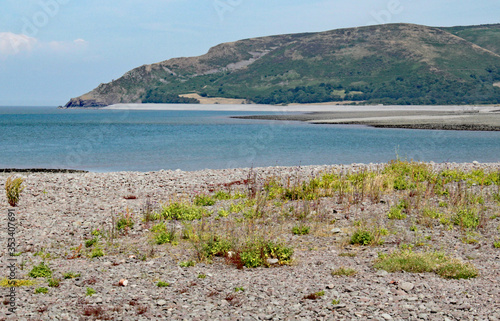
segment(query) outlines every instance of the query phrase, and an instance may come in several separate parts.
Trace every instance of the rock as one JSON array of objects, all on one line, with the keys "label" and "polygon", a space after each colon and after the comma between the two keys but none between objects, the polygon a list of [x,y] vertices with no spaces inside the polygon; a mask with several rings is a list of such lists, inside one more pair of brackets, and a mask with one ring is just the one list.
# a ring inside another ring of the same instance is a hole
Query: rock
[{"label": "rock", "polygon": [[330,231],[334,234],[338,234],[342,232],[340,228],[334,228]]},{"label": "rock", "polygon": [[334,284],[330,284],[326,286],[326,289],[334,289]]},{"label": "rock", "polygon": [[125,287],[128,285],[128,280],[124,279],[122,279],[119,281],[119,285]]},{"label": "rock", "polygon": [[478,161],[474,161],[472,162],[474,165],[478,165],[480,163]]},{"label": "rock", "polygon": [[387,271],[383,270],[380,270],[376,272],[376,275],[379,276],[387,276],[389,273]]},{"label": "rock", "polygon": [[414,287],[414,284],[413,284],[409,282],[402,282],[399,284],[399,288],[407,292],[411,291]]},{"label": "rock", "polygon": [[157,301],[157,306],[163,306],[167,304],[167,301],[166,301],[162,299],[161,299]]},{"label": "rock", "polygon": [[267,261],[268,264],[271,265],[276,264],[280,261],[277,259],[272,259],[268,258]]},{"label": "rock", "polygon": [[385,313],[380,315],[382,316],[381,317],[385,319],[386,320],[391,320],[393,319],[389,314]]},{"label": "rock", "polygon": [[335,304],[337,305],[333,305],[332,308],[333,309],[339,309],[344,308],[347,306],[344,304]]}]

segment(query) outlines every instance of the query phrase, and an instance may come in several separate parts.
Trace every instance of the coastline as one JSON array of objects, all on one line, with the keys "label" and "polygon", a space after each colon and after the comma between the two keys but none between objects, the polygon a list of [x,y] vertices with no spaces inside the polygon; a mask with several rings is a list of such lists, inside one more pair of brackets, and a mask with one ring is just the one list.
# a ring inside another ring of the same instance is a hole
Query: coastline
[{"label": "coastline", "polygon": [[[351,204],[347,198],[283,202],[278,199],[268,201],[268,206],[281,206],[281,212],[290,207],[290,216],[256,218],[246,227],[244,214],[231,213],[227,216],[216,216],[222,210],[228,210],[231,204],[244,204],[248,198],[222,200],[207,208],[215,213],[205,219],[191,222],[167,221],[168,229],[177,233],[177,244],[156,245],[152,239],[152,228],[157,222],[143,221],[143,212],[148,203],[154,208],[165,202],[192,202],[193,196],[231,190],[246,193],[256,186],[260,191],[265,182],[273,178],[284,183],[299,184],[324,173],[358,173],[366,171],[380,172],[387,164],[352,164],[341,165],[243,168],[187,172],[179,171],[91,173],[22,173],[26,186],[16,210],[18,222],[16,236],[20,261],[25,262],[24,270],[18,270],[18,278],[29,279],[27,273],[36,265],[43,261],[54,270],[54,278],[62,279],[60,287],[48,287],[48,295],[33,294],[36,287],[47,286],[47,280],[39,278],[34,286],[16,288],[18,315],[36,315],[43,320],[72,318],[96,311],[103,320],[105,316],[139,320],[184,319],[196,316],[206,320],[256,316],[260,319],[295,317],[299,319],[344,319],[380,319],[384,314],[415,320],[420,313],[462,320],[469,317],[484,319],[498,311],[499,251],[491,243],[499,236],[496,230],[500,218],[491,218],[500,207],[489,196],[497,190],[497,186],[468,186],[467,191],[484,197],[488,211],[485,225],[473,233],[481,233],[476,244],[459,241],[467,234],[458,228],[440,224],[438,220],[418,223],[416,233],[409,230],[415,216],[402,220],[387,220],[388,208],[407,196],[407,191],[382,193],[380,202],[367,198]],[[196,253],[191,240],[180,237],[189,226],[196,228],[204,227],[208,233],[226,232],[238,233],[247,228],[289,244],[294,248],[294,262],[290,265],[238,269],[222,257],[214,257],[212,262],[196,262],[195,267],[179,267],[180,263],[195,259]],[[436,249],[475,265],[480,276],[467,280],[446,280],[432,273],[386,272],[372,268],[378,253],[388,253],[398,249],[400,244],[417,244],[414,250]],[[371,246],[350,245],[348,240],[362,220],[388,228],[385,243]],[[98,238],[97,245],[80,246],[95,236],[91,233],[97,229],[103,233],[109,232],[118,213],[131,213],[135,225],[111,240],[104,234]],[[500,172],[500,163],[432,163],[425,163],[434,171],[450,170]],[[341,266],[356,269],[357,275],[336,277],[330,274]],[[296,224],[306,224],[312,228],[309,235],[295,235],[290,232]],[[450,200],[444,196],[432,201],[451,201],[458,185],[450,185]],[[324,296],[315,300],[304,299],[308,294],[323,291]],[[6,198],[3,192],[0,196],[1,210],[7,213]],[[90,257],[96,246],[103,250],[104,256]],[[81,274],[77,278],[63,279],[62,275],[68,272]],[[86,286],[98,292],[91,296],[85,296]],[[11,174],[0,172],[0,185]],[[128,287],[118,286],[119,279],[128,279]],[[161,288],[156,285],[158,281],[168,282],[169,286]],[[5,249],[0,252],[3,260],[8,255]],[[263,308],[266,302],[271,302],[272,309]],[[235,288],[244,288],[241,292],[235,293]]]}]

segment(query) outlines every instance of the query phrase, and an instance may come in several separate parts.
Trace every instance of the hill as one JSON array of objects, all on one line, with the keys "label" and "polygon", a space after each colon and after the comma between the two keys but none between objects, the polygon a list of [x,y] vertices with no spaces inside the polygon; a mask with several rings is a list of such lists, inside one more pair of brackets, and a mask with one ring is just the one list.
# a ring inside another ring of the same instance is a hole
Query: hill
[{"label": "hill", "polygon": [[249,102],[271,104],[308,103],[337,101],[392,104],[483,104],[500,103],[500,42],[496,41],[500,35],[499,25],[441,28],[409,24],[387,24],[374,26],[334,30],[323,32],[282,35],[248,39],[218,45],[210,49],[207,54],[198,57],[176,58],[133,69],[117,80],[99,86],[94,90],[67,103],[66,107],[104,106],[117,103],[197,103],[198,99],[179,96],[195,92],[203,97],[219,97],[244,99]]}]

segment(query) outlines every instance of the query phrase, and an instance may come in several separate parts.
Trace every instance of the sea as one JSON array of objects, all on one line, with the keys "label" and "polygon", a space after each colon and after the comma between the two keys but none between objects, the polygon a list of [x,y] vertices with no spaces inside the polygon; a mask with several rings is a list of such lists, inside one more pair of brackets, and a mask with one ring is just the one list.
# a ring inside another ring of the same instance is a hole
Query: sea
[{"label": "sea", "polygon": [[86,110],[68,109],[58,109],[54,107],[0,107],[0,168],[36,168],[85,170],[93,172],[179,170],[191,171],[206,169],[239,168],[274,166],[342,164],[387,162],[398,157],[407,160],[443,162],[500,162],[500,132],[426,130],[375,128],[357,125],[322,125],[291,121],[236,119],[230,116],[281,114],[276,112],[212,111],[142,111],[90,109]]}]

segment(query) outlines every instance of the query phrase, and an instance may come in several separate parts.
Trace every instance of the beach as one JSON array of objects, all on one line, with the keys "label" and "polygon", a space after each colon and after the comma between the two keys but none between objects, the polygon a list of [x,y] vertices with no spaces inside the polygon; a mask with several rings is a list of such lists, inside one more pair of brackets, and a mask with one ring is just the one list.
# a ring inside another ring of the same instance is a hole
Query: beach
[{"label": "beach", "polygon": [[122,110],[206,110],[229,111],[252,111],[275,112],[284,113],[280,115],[244,116],[238,118],[310,122],[316,124],[354,124],[385,128],[435,129],[444,130],[461,130],[500,131],[500,107],[496,106],[358,106],[327,105],[323,104],[278,106],[243,104],[238,105],[224,104],[209,105],[155,104],[119,104],[106,107],[103,109]]},{"label": "beach", "polygon": [[[298,186],[326,173],[341,174],[371,172],[380,174],[387,164],[353,164],[348,165],[247,168],[186,172],[180,171],[91,173],[65,173],[23,172],[15,175],[24,177],[26,187],[15,210],[17,220],[16,239],[17,279],[32,279],[36,284],[16,288],[17,315],[7,315],[8,291],[1,291],[3,320],[39,319],[43,320],[106,319],[137,320],[342,320],[418,320],[500,320],[500,250],[492,246],[499,237],[500,204],[493,199],[499,185],[449,183],[449,196],[422,192],[416,196],[405,190],[382,192],[377,200],[371,196],[336,192],[333,196],[314,199],[288,200],[270,197],[268,183],[274,180],[286,186]],[[215,235],[223,232],[244,238],[259,235],[294,248],[292,261],[285,264],[267,261],[268,267],[238,269],[227,256],[200,260],[197,239],[189,231],[197,235]],[[398,250],[409,245],[416,251],[438,250],[476,267],[480,275],[470,279],[447,279],[432,273],[387,272],[373,267],[380,254]],[[478,228],[467,230],[438,219],[424,219],[417,210],[402,220],[387,219],[387,211],[405,197],[419,197],[438,209],[437,204],[451,203],[463,191],[482,198],[484,219]],[[206,207],[205,219],[192,221],[166,220],[167,229],[177,235],[174,242],[159,245],[153,241],[153,226],[159,222],[145,220],[145,213],[175,202],[193,203],[196,195],[217,195],[230,195]],[[446,170],[499,172],[500,163],[430,163],[425,165],[435,172]],[[386,230],[378,243],[366,246],[349,243],[354,232],[364,224]],[[44,261],[60,281],[59,287],[48,287],[46,278],[29,278],[28,272]],[[133,227],[117,231],[115,222],[125,214],[134,222]],[[354,276],[333,276],[332,272],[342,267],[355,269]],[[306,235],[293,234],[291,229],[298,224],[311,228]],[[1,210],[7,218],[8,206],[3,192],[0,198]],[[7,268],[7,250],[4,246],[1,250],[3,271]],[[251,218],[246,215],[259,206],[265,214]],[[34,294],[38,287],[47,287],[48,294]],[[0,173],[1,186],[12,173]],[[231,211],[241,203],[249,208]],[[169,283],[167,287],[158,287],[158,281]],[[104,254],[92,257],[97,248]],[[89,287],[97,293],[86,296]],[[127,280],[126,286],[119,286],[120,280]],[[70,272],[78,276],[65,278]],[[97,243],[88,245],[95,237]],[[186,267],[191,260],[195,266]]]}]

